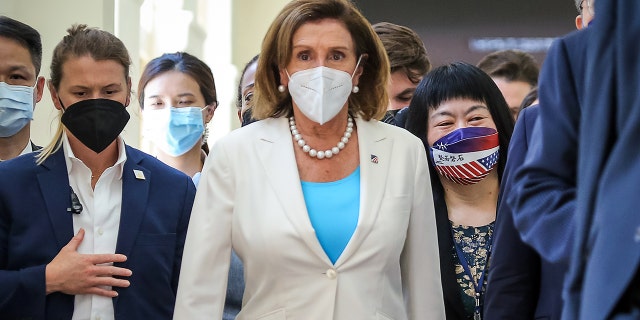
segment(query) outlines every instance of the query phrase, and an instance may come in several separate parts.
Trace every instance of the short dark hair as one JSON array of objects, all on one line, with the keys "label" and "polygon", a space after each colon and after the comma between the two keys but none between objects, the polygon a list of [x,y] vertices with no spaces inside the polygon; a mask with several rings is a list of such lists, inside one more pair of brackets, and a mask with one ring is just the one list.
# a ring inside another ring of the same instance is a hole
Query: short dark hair
[{"label": "short dark hair", "polygon": [[[485,103],[496,126],[499,138],[500,150],[498,164],[498,173],[501,180],[507,158],[507,150],[514,126],[513,118],[510,113],[509,108],[503,96],[495,83],[485,72],[470,64],[462,62],[457,62],[436,68],[426,75],[418,85],[408,110],[405,128],[423,141],[425,148],[429,150],[427,139],[428,125],[427,127],[429,109],[435,110],[443,103],[449,100],[462,98]],[[435,168],[430,159],[429,164],[431,168],[432,183],[440,184]]]},{"label": "short dark hair", "polygon": [[34,65],[36,72],[36,77],[39,73],[41,68],[42,58],[42,43],[40,33],[30,26],[21,22],[10,18],[6,16],[0,16],[0,36],[16,41],[22,46],[29,50],[31,57],[32,64]]},{"label": "short dark hair", "polygon": [[410,28],[403,26],[387,22],[381,22],[373,25],[374,30],[382,42],[389,58],[391,73],[399,70],[404,71],[412,82],[418,83],[423,76],[431,70],[431,64],[429,60],[425,46],[418,34]]},{"label": "short dark hair", "polygon": [[217,107],[217,96],[214,77],[209,66],[198,58],[186,52],[177,52],[175,53],[166,53],[150,61],[145,67],[140,78],[138,86],[138,100],[141,108],[144,109],[144,90],[149,81],[166,72],[175,70],[190,76],[198,85],[201,93],[207,106],[214,105],[214,108]]},{"label": "short dark hair", "polygon": [[491,53],[480,60],[477,65],[480,69],[488,74],[491,78],[504,78],[508,81],[520,81],[528,83],[533,87],[537,85],[539,73],[539,67],[537,62],[531,54],[518,50],[503,50]]}]

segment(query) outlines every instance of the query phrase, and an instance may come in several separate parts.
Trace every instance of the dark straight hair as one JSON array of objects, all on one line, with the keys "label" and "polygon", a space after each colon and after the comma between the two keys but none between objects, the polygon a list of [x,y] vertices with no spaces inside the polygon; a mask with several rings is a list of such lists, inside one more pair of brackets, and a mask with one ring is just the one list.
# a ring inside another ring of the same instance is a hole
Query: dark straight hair
[{"label": "dark straight hair", "polygon": [[217,96],[214,77],[211,70],[207,64],[191,54],[184,52],[178,52],[174,53],[166,53],[150,61],[145,67],[140,78],[138,86],[138,98],[141,109],[144,109],[144,90],[149,81],[160,75],[170,71],[178,71],[187,75],[194,79],[198,85],[201,93],[207,106],[211,106],[215,109],[217,106]]},{"label": "dark straight hair", "polygon": [[31,59],[36,71],[36,76],[40,73],[42,57],[42,45],[40,33],[30,26],[19,21],[9,18],[10,17],[0,15],[0,36],[14,40],[29,51]]},{"label": "dark straight hair", "polygon": [[[405,128],[423,141],[425,148],[429,150],[427,139],[429,110],[435,110],[446,101],[454,99],[467,99],[485,103],[496,126],[499,138],[500,150],[498,164],[499,179],[501,179],[507,159],[508,146],[514,127],[514,122],[505,99],[494,82],[485,72],[470,64],[462,62],[457,62],[436,68],[427,74],[417,87],[409,108]],[[432,177],[432,183],[440,183],[431,160],[429,161]]]},{"label": "dark straight hair", "polygon": [[[152,80],[160,75],[170,71],[177,71],[189,76],[198,84],[200,91],[204,98],[205,106],[209,106],[215,110],[218,104],[214,76],[209,66],[204,62],[191,54],[184,52],[177,52],[173,53],[166,53],[150,61],[145,67],[140,78],[138,86],[138,99],[141,109],[144,109],[145,86]],[[201,147],[207,155],[209,153],[209,148],[206,142]]]}]

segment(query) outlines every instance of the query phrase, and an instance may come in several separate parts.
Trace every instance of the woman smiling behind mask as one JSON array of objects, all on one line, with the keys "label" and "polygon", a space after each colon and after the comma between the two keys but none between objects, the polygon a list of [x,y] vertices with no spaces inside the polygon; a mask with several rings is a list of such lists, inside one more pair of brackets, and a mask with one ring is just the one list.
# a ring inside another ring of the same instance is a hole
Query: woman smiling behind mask
[{"label": "woman smiling behind mask", "polygon": [[388,106],[386,87],[390,69],[384,48],[368,22],[350,2],[343,0],[303,0],[290,2],[275,19],[264,39],[256,74],[253,117],[262,120],[232,132],[216,144],[204,168],[187,240],[174,319],[220,318],[224,300],[225,280],[231,249],[235,249],[244,262],[246,287],[240,319],[443,319],[444,315],[438,263],[435,223],[425,151],[421,142],[402,129],[378,122]]},{"label": "woman smiling behind mask", "polygon": [[476,67],[465,63],[456,63],[436,68],[425,76],[418,86],[409,108],[405,128],[421,139],[430,150],[430,170],[435,204],[443,290],[447,319],[468,319],[476,314],[480,317],[488,270],[487,265],[491,250],[491,239],[496,212],[500,180],[506,161],[506,153],[514,124],[507,105],[501,93],[489,76]]},{"label": "woman smiling behind mask", "polygon": [[206,126],[212,118],[217,105],[217,97],[213,75],[209,67],[199,59],[187,53],[178,52],[163,55],[150,61],[145,67],[138,85],[138,97],[140,105],[143,110],[143,120],[145,136],[150,140],[155,148],[158,159],[192,177],[197,187],[207,150],[206,145]]}]

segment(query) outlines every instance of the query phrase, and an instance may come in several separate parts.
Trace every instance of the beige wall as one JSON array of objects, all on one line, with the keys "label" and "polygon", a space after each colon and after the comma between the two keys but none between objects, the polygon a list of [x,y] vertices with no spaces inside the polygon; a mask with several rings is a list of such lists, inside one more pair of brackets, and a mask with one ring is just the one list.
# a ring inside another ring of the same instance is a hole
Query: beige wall
[{"label": "beige wall", "polygon": [[289,0],[271,0],[267,1],[257,0],[233,0],[233,14],[232,29],[234,42],[232,46],[234,54],[233,59],[233,63],[239,67],[241,72],[244,66],[255,54],[259,53],[261,44],[265,33],[273,20],[279,12]]},{"label": "beige wall", "polygon": [[[40,75],[49,78],[49,68],[53,49],[66,33],[66,29],[75,23],[82,23],[112,32],[116,26],[115,10],[119,9],[120,15],[118,28],[126,29],[136,35],[138,26],[136,9],[138,0],[119,1],[123,4],[117,7],[114,0],[65,0],[59,1],[37,0],[1,0],[0,5],[0,13],[29,24],[40,32],[43,40],[43,61]],[[58,123],[57,112],[53,106],[48,90],[46,88],[41,102],[37,104],[32,125],[32,139],[36,144],[45,145],[49,143]],[[138,122],[132,112],[132,121],[128,125],[124,134],[126,141],[136,147],[137,143]],[[137,40],[127,36],[120,37],[130,51],[132,56],[137,55]],[[135,65],[131,73],[137,75]],[[136,18],[131,20],[131,16]]]},{"label": "beige wall", "polygon": [[[130,51],[133,63],[131,70],[133,89],[136,90],[140,72],[148,60],[165,52],[186,51],[198,56],[210,65],[215,77],[220,105],[210,126],[211,132],[210,143],[239,126],[235,106],[235,99],[238,74],[249,59],[259,52],[262,39],[270,23],[288,0],[154,0],[157,6],[174,6],[179,2],[181,17],[188,20],[187,34],[176,39],[172,39],[161,32],[164,25],[171,27],[177,22],[165,19],[156,19],[150,34],[141,29],[140,8],[146,0],[0,0],[0,13],[29,24],[41,33],[43,40],[43,59],[41,75],[49,79],[49,68],[53,49],[66,33],[66,29],[74,23],[84,23],[113,33],[121,39]],[[58,123],[56,112],[47,89],[42,100],[37,106],[32,125],[32,138],[36,144],[47,145]],[[123,134],[127,143],[137,147],[141,147],[140,126],[140,113],[138,103],[134,98],[129,108],[131,119]]]}]

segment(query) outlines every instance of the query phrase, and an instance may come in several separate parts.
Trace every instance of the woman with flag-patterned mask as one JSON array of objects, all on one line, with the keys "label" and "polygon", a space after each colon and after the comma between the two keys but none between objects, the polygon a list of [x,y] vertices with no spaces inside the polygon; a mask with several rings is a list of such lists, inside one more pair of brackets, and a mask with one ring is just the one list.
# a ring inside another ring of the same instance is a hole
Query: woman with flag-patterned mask
[{"label": "woman with flag-patterned mask", "polygon": [[406,129],[423,140],[428,154],[435,207],[439,245],[441,273],[447,319],[476,319],[481,318],[483,299],[486,286],[491,245],[497,206],[500,181],[505,164],[508,146],[514,124],[507,105],[499,90],[490,77],[476,67],[465,63],[453,63],[435,69],[426,75],[417,88],[407,116]]}]

